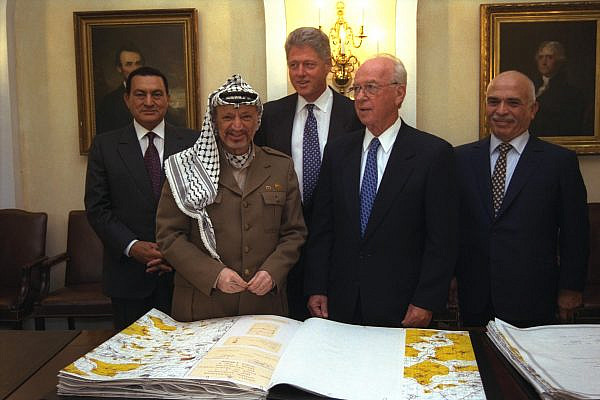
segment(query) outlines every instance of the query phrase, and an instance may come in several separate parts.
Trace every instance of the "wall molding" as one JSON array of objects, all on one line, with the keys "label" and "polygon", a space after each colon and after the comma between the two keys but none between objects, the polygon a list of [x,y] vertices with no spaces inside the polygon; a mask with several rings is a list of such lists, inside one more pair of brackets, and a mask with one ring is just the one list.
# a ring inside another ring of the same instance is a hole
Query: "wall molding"
[{"label": "wall molding", "polygon": [[20,150],[18,136],[18,121],[16,87],[14,32],[14,14],[15,4],[14,0],[0,0],[0,208],[11,208],[22,207],[22,197],[20,173]]}]

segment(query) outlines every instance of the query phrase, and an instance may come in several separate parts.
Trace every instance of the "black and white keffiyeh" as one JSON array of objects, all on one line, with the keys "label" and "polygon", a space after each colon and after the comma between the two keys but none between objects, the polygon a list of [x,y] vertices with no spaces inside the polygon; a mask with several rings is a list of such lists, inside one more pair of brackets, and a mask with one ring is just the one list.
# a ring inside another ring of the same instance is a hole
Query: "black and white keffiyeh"
[{"label": "black and white keffiyeh", "polygon": [[213,226],[205,207],[214,202],[217,193],[220,169],[219,156],[216,140],[217,128],[213,121],[213,117],[216,107],[222,105],[233,105],[237,107],[241,105],[253,105],[257,107],[259,115],[259,126],[262,113],[262,104],[257,92],[236,73],[228,79],[226,83],[209,95],[207,107],[199,137],[195,144],[190,148],[170,156],[165,163],[165,173],[176,203],[182,212],[192,218],[197,219],[202,242],[213,258],[220,260],[217,250],[216,241]]}]

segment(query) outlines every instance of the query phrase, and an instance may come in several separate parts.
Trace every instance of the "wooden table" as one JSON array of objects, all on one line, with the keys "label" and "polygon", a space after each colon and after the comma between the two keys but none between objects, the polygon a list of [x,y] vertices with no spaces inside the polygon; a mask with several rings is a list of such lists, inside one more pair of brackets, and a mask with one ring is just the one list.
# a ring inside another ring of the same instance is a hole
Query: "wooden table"
[{"label": "wooden table", "polygon": [[[5,399],[14,400],[59,399],[56,395],[57,375],[58,371],[111,337],[114,333],[111,331],[0,331],[0,343],[4,343],[11,336],[19,337],[18,346],[13,346],[3,350],[0,354],[2,368],[0,377],[0,381],[16,381],[12,379],[4,379],[5,370],[11,369],[11,365],[5,365],[5,360],[19,360],[13,367],[12,373],[7,376],[24,375],[20,369],[22,365],[28,365],[27,370],[33,370],[31,375],[24,381],[15,386],[9,391],[10,395]],[[49,358],[42,360],[41,358],[31,359],[28,355],[46,352],[50,337],[56,342],[61,339],[64,343],[60,349]]]},{"label": "wooden table", "polygon": [[[56,396],[57,375],[58,371],[112,336],[113,331],[0,331],[0,397],[8,395],[7,400],[41,400],[78,399],[74,397]],[[470,334],[487,399],[491,400],[498,399],[540,399],[535,391],[502,356],[481,330],[471,330]],[[307,399],[306,393],[300,393],[290,388],[282,387],[275,390],[269,398],[277,399],[296,398]],[[91,396],[79,399],[92,400]],[[32,354],[40,355],[32,358]]]}]

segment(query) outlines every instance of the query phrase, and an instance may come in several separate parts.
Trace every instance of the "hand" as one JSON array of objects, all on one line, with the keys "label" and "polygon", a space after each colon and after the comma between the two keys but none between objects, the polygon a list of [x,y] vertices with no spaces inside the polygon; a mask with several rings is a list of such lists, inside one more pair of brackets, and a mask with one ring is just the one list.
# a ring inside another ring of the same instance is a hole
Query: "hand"
[{"label": "hand", "polygon": [[452,277],[449,288],[448,300],[448,304],[453,306],[457,306],[458,304],[458,289],[456,277]]},{"label": "hand", "polygon": [[417,327],[424,328],[428,326],[431,321],[432,317],[432,311],[409,304],[405,317],[401,323],[403,327]]},{"label": "hand", "polygon": [[225,267],[220,273],[217,279],[216,287],[220,290],[225,293],[238,293],[243,291],[247,289],[248,283],[243,280],[235,271],[227,267]]},{"label": "hand", "polygon": [[261,270],[260,269],[248,283],[247,289],[251,292],[259,296],[262,296],[269,292],[274,286],[274,283],[270,275],[267,271]]},{"label": "hand", "polygon": [[147,267],[146,270],[147,273],[158,273],[159,276],[173,271],[173,268],[169,265],[162,259],[154,259],[146,264]]},{"label": "hand", "polygon": [[157,259],[162,259],[162,253],[158,250],[158,246],[155,242],[140,241],[136,241],[130,249],[129,255],[139,262],[145,264]]},{"label": "hand", "polygon": [[582,305],[582,294],[583,293],[571,290],[561,289],[559,292],[557,301],[558,307],[559,320],[562,322],[568,322],[572,321],[574,309]]},{"label": "hand", "polygon": [[312,317],[328,318],[328,297],[325,295],[311,295],[308,300],[307,306]]}]

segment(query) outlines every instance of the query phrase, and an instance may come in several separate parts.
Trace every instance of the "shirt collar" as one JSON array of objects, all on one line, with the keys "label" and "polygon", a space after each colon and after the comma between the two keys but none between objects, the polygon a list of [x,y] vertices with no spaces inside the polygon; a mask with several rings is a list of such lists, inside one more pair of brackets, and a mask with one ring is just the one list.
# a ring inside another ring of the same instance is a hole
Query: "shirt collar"
[{"label": "shirt collar", "polygon": [[298,94],[298,99],[297,103],[296,112],[297,113],[304,109],[307,104],[313,104],[322,112],[326,113],[329,108],[328,106],[333,100],[333,95],[332,91],[328,86],[324,91],[314,102],[310,103],[306,101],[307,100]]},{"label": "shirt collar", "polygon": [[[387,129],[383,133],[378,136],[379,141],[382,148],[385,153],[389,153],[395,141],[400,128],[402,123],[401,117],[398,117],[396,121]],[[365,135],[363,141],[363,152],[367,151],[372,139],[376,137],[370,132],[368,128],[365,128]]]},{"label": "shirt collar", "polygon": [[[159,137],[164,140],[165,134],[165,122],[163,118],[160,123],[151,130],[153,132]],[[142,126],[134,119],[134,126],[138,140],[140,140],[150,131],[148,130]]]},{"label": "shirt collar", "polygon": [[545,77],[547,76],[542,75],[542,79],[543,85],[544,86],[548,84],[551,78],[549,77]]},{"label": "shirt collar", "polygon": [[[527,130],[509,142],[513,148],[519,153],[517,154],[522,154],[530,136],[528,130]],[[502,142],[501,140],[497,138],[493,133],[490,138],[490,156]]]}]

